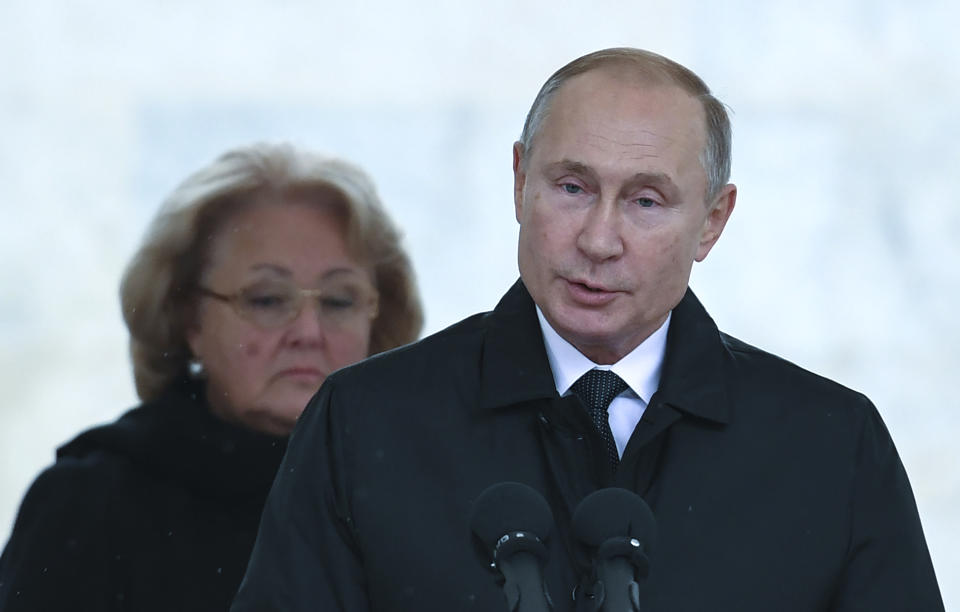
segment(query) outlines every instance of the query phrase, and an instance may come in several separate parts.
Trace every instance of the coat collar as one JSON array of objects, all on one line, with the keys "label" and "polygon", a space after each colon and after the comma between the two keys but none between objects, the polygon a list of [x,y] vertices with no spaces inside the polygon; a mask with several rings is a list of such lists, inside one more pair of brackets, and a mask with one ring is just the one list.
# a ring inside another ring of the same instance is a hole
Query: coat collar
[{"label": "coat collar", "polygon": [[[518,280],[503,297],[494,310],[488,314],[481,361],[480,386],[480,406],[486,409],[495,409],[526,401],[558,398],[538,322],[534,303],[522,281]],[[718,328],[689,288],[684,297],[673,311],[659,388],[651,401],[665,403],[685,413],[720,423],[727,423],[730,415],[729,404],[730,395],[724,374],[726,352]]]},{"label": "coat collar", "polygon": [[263,501],[269,491],[286,448],[287,439],[253,431],[219,419],[210,410],[203,384],[192,380],[174,381],[160,397],[127,412],[115,422],[88,430],[57,450],[58,460],[67,457],[84,458],[97,453],[106,453],[156,478],[175,483],[203,496],[223,499]]},{"label": "coat collar", "polygon": [[494,409],[511,404],[533,400],[558,397],[552,373],[548,362],[542,334],[537,319],[534,303],[522,281],[518,279],[488,316],[481,360],[480,401],[482,407]]},{"label": "coat collar", "polygon": [[667,345],[659,387],[651,402],[665,403],[685,413],[726,425],[730,419],[730,403],[732,395],[728,387],[733,377],[727,375],[726,371],[729,366],[728,353],[717,326],[689,287],[681,302],[674,308],[667,340]]}]

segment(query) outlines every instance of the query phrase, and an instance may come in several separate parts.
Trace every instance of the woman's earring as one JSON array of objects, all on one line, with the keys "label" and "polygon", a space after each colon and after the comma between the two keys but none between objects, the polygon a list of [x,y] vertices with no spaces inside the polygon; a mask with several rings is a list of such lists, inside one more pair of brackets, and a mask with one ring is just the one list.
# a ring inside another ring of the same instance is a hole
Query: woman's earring
[{"label": "woman's earring", "polygon": [[206,372],[202,361],[198,357],[193,357],[188,362],[188,370],[191,377],[195,379],[201,379],[205,377]]}]

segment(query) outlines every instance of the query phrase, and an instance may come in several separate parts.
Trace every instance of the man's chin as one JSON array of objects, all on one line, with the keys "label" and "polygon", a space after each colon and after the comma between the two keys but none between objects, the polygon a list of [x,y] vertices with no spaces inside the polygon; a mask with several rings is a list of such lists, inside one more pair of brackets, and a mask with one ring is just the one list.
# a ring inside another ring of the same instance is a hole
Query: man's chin
[{"label": "man's chin", "polygon": [[555,329],[559,335],[576,347],[585,346],[601,347],[611,344],[617,337],[615,326],[611,325],[610,317],[604,317],[595,312],[585,312],[571,313],[567,312],[565,316],[557,317]]}]

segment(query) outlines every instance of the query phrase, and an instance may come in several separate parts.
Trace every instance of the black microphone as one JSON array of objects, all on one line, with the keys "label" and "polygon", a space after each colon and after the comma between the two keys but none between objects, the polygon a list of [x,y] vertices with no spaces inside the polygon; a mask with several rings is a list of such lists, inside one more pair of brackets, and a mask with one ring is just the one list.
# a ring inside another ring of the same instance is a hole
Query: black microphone
[{"label": "black microphone", "polygon": [[639,584],[649,574],[649,562],[648,555],[654,548],[656,537],[656,523],[650,508],[639,495],[623,488],[606,488],[595,491],[583,499],[575,509],[572,519],[573,532],[577,540],[592,556],[596,582],[588,596],[593,598],[593,609],[605,612],[640,612]]},{"label": "black microphone", "polygon": [[553,605],[544,583],[543,566],[547,558],[546,540],[552,528],[554,520],[549,505],[539,492],[523,483],[503,482],[491,486],[482,492],[472,506],[470,520],[471,530],[504,579],[503,588],[507,601],[507,609],[511,612],[546,612],[553,609]]}]

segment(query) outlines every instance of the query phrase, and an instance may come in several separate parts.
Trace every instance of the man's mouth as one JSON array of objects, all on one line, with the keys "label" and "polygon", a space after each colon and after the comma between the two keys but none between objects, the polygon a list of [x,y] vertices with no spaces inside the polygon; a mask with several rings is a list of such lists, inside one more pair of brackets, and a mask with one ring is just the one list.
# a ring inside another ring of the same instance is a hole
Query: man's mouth
[{"label": "man's mouth", "polygon": [[617,292],[617,289],[612,289],[598,283],[587,281],[574,279],[567,282],[580,287],[586,290],[595,293],[610,293]]},{"label": "man's mouth", "polygon": [[589,307],[599,307],[605,305],[614,299],[619,295],[620,291],[604,285],[580,279],[571,279],[566,281],[569,294],[573,301]]}]

